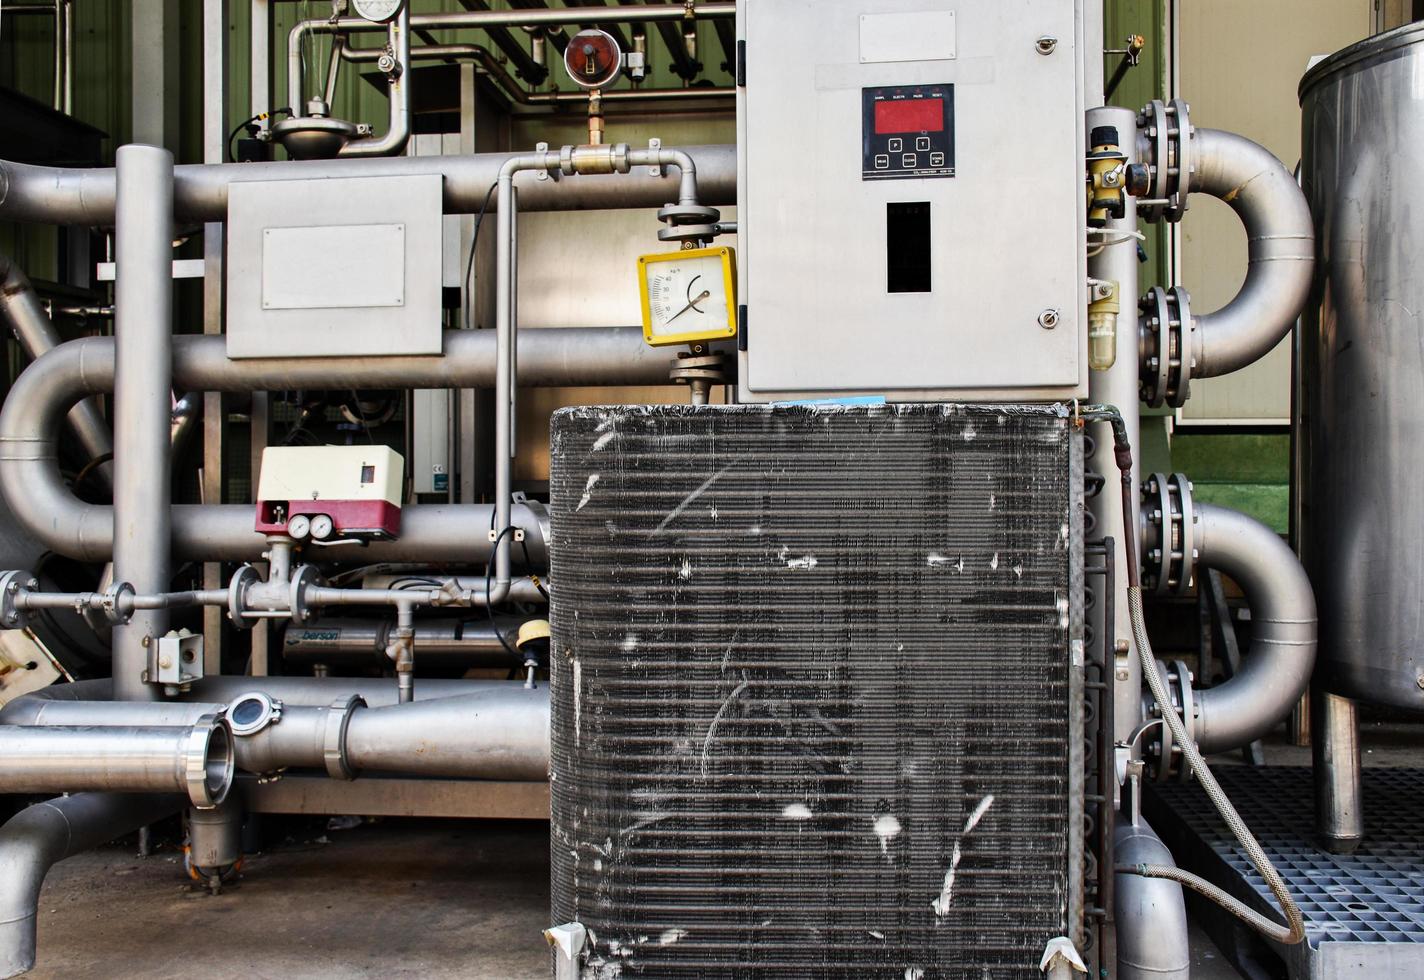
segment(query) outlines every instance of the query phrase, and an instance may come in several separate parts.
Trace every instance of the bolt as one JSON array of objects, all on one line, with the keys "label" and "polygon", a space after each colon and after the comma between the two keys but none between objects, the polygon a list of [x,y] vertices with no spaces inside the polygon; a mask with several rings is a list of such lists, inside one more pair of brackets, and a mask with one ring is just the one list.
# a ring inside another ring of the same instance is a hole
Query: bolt
[{"label": "bolt", "polygon": [[163,669],[169,669],[171,666],[171,660],[167,657],[163,657],[159,659],[159,667]]},{"label": "bolt", "polygon": [[1060,314],[1058,310],[1049,308],[1043,311],[1038,318],[1038,322],[1041,327],[1047,330],[1052,330],[1058,325],[1060,318]]},{"label": "bolt", "polygon": [[1128,681],[1130,676],[1129,671],[1124,668],[1117,670],[1115,675],[1116,680],[1124,682]]},{"label": "bolt", "polygon": [[1052,54],[1056,48],[1058,41],[1056,37],[1046,35],[1038,38],[1036,42],[1036,50],[1042,55],[1046,56]]}]

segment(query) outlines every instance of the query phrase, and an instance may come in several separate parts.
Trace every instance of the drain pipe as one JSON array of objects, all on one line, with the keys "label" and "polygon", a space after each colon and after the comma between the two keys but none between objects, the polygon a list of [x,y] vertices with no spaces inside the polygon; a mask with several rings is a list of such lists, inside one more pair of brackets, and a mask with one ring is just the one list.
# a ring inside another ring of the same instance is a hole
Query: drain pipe
[{"label": "drain pipe", "polygon": [[[115,326],[115,467],[113,551],[115,580],[129,583],[142,593],[166,591],[170,584],[170,449],[173,159],[170,151],[146,145],[127,145],[117,150]],[[165,610],[145,610],[113,629],[113,676],[117,698],[154,701],[160,689],[146,682],[150,651],[168,630],[169,616]]]},{"label": "drain pipe", "polygon": [[34,968],[36,957],[37,909],[42,883],[50,868],[61,860],[163,819],[180,808],[180,797],[170,796],[100,793],[83,793],[33,805],[14,816],[0,830],[0,978],[15,977]]},{"label": "drain pipe", "polygon": [[[29,279],[9,255],[0,254],[0,314],[9,324],[17,340],[31,359],[37,359],[61,343],[61,337],[43,307]],[[69,423],[84,450],[95,460],[113,455],[113,443],[109,428],[94,398],[89,397],[75,404],[68,412]],[[113,469],[112,461],[95,465],[95,471],[108,486],[112,483]]]},{"label": "drain pipe", "polygon": [[[342,157],[374,157],[395,155],[404,150],[411,134],[411,104],[412,96],[409,74],[411,66],[410,45],[410,19],[409,4],[405,4],[388,28],[388,47],[395,64],[387,73],[389,89],[389,119],[387,132],[378,139],[355,140],[346,144],[338,154]],[[299,51],[295,69],[289,68],[292,78],[289,89],[299,92],[301,81],[301,63]],[[291,102],[292,107],[303,105],[297,95]],[[339,58],[333,53],[333,65],[339,64]]]},{"label": "drain pipe", "polygon": [[[1126,873],[1115,873],[1114,879],[1117,932],[1117,980],[1188,980],[1190,973],[1189,934],[1182,886],[1174,881]],[[1139,817],[1135,824],[1120,819],[1114,830],[1114,861],[1119,866],[1156,865],[1169,866],[1175,864],[1171,852],[1147,823]]]}]

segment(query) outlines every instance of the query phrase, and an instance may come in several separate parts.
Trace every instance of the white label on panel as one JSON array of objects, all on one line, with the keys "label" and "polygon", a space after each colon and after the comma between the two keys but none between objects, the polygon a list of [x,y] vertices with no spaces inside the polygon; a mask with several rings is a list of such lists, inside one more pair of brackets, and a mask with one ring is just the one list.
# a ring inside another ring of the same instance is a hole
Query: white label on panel
[{"label": "white label on panel", "polygon": [[262,306],[268,310],[399,307],[405,304],[405,226],[401,224],[374,224],[368,225],[273,227],[264,229],[262,256]]},{"label": "white label on panel", "polygon": [[956,20],[954,11],[925,11],[905,13],[867,14],[860,15],[860,62],[864,64],[890,62],[917,62],[956,59]]}]

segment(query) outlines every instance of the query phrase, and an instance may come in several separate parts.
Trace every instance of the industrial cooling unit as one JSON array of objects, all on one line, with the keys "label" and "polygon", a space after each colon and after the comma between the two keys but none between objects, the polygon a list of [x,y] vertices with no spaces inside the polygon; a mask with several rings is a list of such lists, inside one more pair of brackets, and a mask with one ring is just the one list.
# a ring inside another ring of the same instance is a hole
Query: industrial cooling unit
[{"label": "industrial cooling unit", "polygon": [[1055,936],[1078,938],[1082,912],[1082,441],[1071,413],[1059,407],[791,406],[577,408],[556,413],[552,423],[552,921],[584,926],[582,977],[1038,977],[1040,955]]}]

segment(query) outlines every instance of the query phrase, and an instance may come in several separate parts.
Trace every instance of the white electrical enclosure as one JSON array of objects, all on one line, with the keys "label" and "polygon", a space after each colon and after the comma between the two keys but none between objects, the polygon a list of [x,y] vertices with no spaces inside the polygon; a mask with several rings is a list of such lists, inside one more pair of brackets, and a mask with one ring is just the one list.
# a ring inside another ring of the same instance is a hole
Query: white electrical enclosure
[{"label": "white electrical enclosure", "polygon": [[441,353],[443,218],[441,179],[437,175],[233,182],[228,193],[227,354],[231,358],[418,355]]},{"label": "white electrical enclosure", "polygon": [[399,507],[403,499],[404,462],[402,456],[388,447],[376,445],[318,446],[268,447],[263,450],[257,497],[258,501],[383,501]]},{"label": "white electrical enclosure", "polygon": [[1049,400],[1086,396],[1086,227],[1084,182],[1083,23],[1081,0],[890,0],[743,0],[738,6],[738,38],[746,46],[738,99],[741,350],[738,394],[747,401],[882,394],[892,400]]}]

